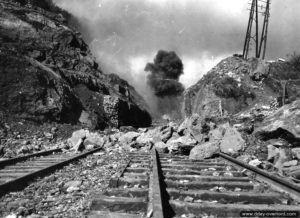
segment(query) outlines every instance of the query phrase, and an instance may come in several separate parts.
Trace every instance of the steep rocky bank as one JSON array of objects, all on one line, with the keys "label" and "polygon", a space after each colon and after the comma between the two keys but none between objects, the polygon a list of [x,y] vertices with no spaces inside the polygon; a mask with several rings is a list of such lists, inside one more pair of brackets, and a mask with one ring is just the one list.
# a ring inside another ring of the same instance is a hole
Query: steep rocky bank
[{"label": "steep rocky bank", "polygon": [[185,116],[190,116],[196,112],[202,117],[220,117],[233,115],[250,109],[255,107],[260,108],[264,106],[271,107],[282,104],[282,96],[285,95],[285,103],[291,102],[299,98],[300,94],[300,77],[299,72],[295,70],[293,66],[287,62],[267,62],[256,59],[245,60],[239,57],[230,57],[223,60],[206,74],[202,79],[185,91],[184,96],[184,105],[183,112]]},{"label": "steep rocky bank", "polygon": [[41,123],[46,121],[51,122],[78,124],[96,129],[103,129],[110,126],[118,127],[131,125],[136,127],[147,126],[151,125],[151,118],[147,110],[146,104],[140,95],[125,81],[113,74],[109,75],[102,72],[91,53],[87,45],[82,38],[80,33],[66,25],[66,20],[62,14],[43,9],[34,5],[29,7],[22,6],[19,2],[0,0],[0,110],[6,120],[9,117],[35,121]]}]

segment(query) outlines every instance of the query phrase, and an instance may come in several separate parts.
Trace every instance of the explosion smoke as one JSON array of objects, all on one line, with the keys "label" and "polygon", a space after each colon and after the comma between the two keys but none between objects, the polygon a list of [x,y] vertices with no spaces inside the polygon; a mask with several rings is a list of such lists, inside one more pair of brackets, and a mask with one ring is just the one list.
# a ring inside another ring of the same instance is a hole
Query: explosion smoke
[{"label": "explosion smoke", "polygon": [[180,96],[184,90],[183,85],[179,82],[179,78],[183,73],[183,64],[180,58],[173,51],[169,52],[163,50],[159,50],[154,60],[154,63],[147,63],[144,71],[152,73],[148,75],[147,80],[148,85],[151,87],[157,97],[176,96]]}]

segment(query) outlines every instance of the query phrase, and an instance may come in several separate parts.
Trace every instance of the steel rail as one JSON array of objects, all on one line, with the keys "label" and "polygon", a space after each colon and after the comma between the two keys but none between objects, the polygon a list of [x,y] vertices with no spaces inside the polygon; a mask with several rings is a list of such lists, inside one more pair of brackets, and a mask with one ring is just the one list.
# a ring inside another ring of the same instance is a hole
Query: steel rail
[{"label": "steel rail", "polygon": [[40,170],[35,171],[31,173],[29,173],[23,176],[7,182],[2,184],[0,184],[0,196],[13,191],[17,191],[25,187],[28,183],[30,181],[34,178],[40,176],[47,174],[68,164],[74,161],[78,160],[87,156],[88,155],[98,151],[102,149],[103,146],[93,150],[85,152],[85,153],[77,155],[77,156],[69,158],[69,159],[51,165]]},{"label": "steel rail", "polygon": [[155,148],[152,150],[153,166],[153,175],[152,188],[153,194],[152,192],[153,198],[153,218],[164,218],[164,213],[163,209],[162,196],[161,183],[162,183],[160,174],[159,173],[159,160],[158,153]]},{"label": "steel rail", "polygon": [[255,173],[257,175],[256,179],[258,179],[263,182],[267,183],[279,191],[288,193],[293,198],[298,201],[300,201],[300,186],[297,185],[277,177],[271,174],[256,167],[252,166],[249,165],[233,158],[223,153],[219,152],[217,155],[230,162],[235,164],[237,166],[248,170]]},{"label": "steel rail", "polygon": [[43,151],[27,155],[19,157],[13,158],[12,158],[5,160],[0,161],[0,168],[1,168],[8,165],[12,165],[18,162],[24,161],[28,159],[33,157],[37,157],[42,156],[49,155],[56,152],[60,152],[63,150],[60,148],[56,148],[58,149],[53,149],[45,151]]}]

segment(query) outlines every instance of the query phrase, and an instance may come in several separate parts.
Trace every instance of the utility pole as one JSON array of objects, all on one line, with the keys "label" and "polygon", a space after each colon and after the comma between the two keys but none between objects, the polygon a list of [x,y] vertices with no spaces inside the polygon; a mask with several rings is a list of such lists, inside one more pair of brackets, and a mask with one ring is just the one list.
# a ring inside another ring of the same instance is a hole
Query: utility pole
[{"label": "utility pole", "polygon": [[[253,41],[255,44],[255,57],[265,59],[267,41],[268,29],[270,13],[270,6],[271,0],[252,0],[251,6],[248,24],[246,35],[243,52],[243,58],[246,59],[248,58],[251,44]],[[259,38],[259,20],[258,15],[261,14],[265,17],[264,18],[261,36],[260,41]],[[253,23],[255,20],[255,33],[256,34],[252,35],[252,31]]]}]

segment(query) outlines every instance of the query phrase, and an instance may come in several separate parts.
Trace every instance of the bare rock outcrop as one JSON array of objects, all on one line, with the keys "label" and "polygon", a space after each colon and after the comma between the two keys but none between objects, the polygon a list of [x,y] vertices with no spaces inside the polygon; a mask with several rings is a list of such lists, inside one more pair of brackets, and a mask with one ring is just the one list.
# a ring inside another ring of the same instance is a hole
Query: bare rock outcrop
[{"label": "bare rock outcrop", "polygon": [[264,121],[255,129],[254,134],[258,137],[265,139],[276,138],[280,137],[285,139],[292,144],[299,146],[300,144],[300,99],[290,104],[286,105],[282,107],[273,114],[264,119]]},{"label": "bare rock outcrop", "polygon": [[97,64],[88,47],[82,38],[81,34],[69,27],[58,13],[43,9],[36,6],[30,8],[21,6],[13,1],[1,1],[0,10],[0,110],[8,114],[13,113],[14,116],[39,122],[51,121],[65,123],[81,123],[89,128],[102,129],[108,126],[118,127],[131,125],[137,127],[149,126],[152,122],[145,102],[127,82],[112,74],[108,75],[104,74]]}]

